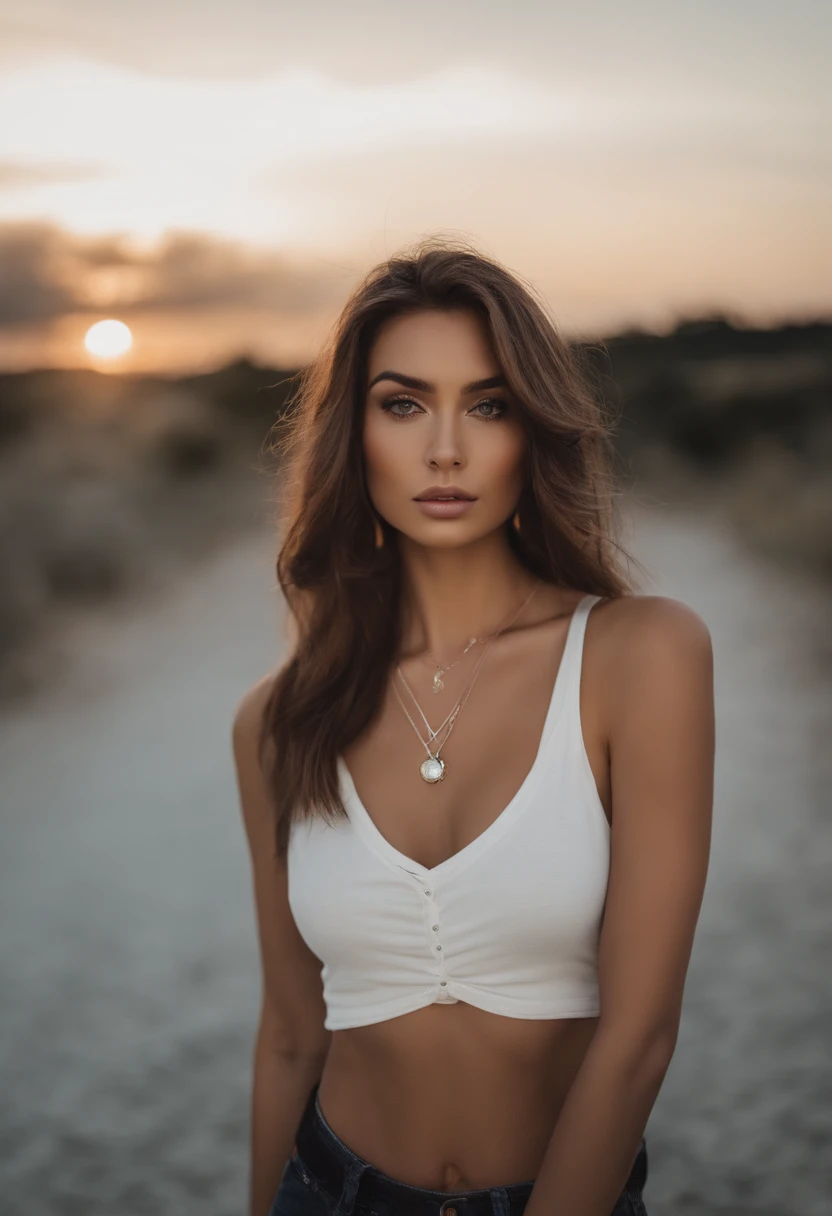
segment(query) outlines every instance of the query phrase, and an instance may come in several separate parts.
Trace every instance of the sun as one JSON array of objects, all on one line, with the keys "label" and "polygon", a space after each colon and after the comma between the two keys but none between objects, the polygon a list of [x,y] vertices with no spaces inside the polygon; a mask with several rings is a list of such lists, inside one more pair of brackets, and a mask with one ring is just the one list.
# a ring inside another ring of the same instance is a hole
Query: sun
[{"label": "sun", "polygon": [[132,348],[133,338],[130,328],[121,321],[114,319],[106,319],[93,324],[87,331],[84,340],[85,349],[93,356],[103,359],[115,359],[124,355]]}]

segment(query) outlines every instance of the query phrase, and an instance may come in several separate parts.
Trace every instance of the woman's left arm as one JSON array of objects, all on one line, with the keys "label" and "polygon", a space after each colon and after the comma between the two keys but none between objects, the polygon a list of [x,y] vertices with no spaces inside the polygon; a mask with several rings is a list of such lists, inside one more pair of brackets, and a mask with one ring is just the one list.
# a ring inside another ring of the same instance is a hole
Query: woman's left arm
[{"label": "woman's left arm", "polygon": [[599,946],[600,1014],[596,1032],[563,1105],[526,1209],[526,1216],[610,1216],[627,1178],[676,1045],[686,976],[706,880],[710,849],[713,798],[714,740],[713,663],[710,634],[700,617],[683,603],[664,597],[629,597],[607,605],[609,635],[615,657],[605,689],[612,812],[610,871]]}]

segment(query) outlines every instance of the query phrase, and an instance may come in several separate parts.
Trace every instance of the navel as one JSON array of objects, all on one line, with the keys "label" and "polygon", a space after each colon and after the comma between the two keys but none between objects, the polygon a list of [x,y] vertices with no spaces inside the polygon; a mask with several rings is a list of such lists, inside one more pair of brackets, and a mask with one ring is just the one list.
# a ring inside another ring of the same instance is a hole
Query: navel
[{"label": "navel", "polygon": [[467,1186],[462,1170],[457,1163],[447,1163],[443,1166],[442,1173],[442,1181],[441,1190],[452,1192],[473,1189]]}]

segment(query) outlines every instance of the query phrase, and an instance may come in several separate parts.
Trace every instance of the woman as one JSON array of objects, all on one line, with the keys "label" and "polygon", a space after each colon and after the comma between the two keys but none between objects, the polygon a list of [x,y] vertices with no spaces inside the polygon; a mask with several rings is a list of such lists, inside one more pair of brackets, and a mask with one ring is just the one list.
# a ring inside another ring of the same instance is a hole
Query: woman
[{"label": "woman", "polygon": [[376,267],[350,298],[326,348],[304,377],[282,456],[283,534],[277,569],[293,628],[287,659],[241,698],[234,718],[234,755],[252,865],[263,973],[263,999],[254,1052],[250,1216],[518,1216],[603,1216],[645,1213],[646,1123],[673,1053],[710,848],[713,758],[712,657],[708,630],[693,610],[670,598],[634,594],[615,540],[609,427],[575,359],[531,291],[497,263],[466,246],[433,239]]}]

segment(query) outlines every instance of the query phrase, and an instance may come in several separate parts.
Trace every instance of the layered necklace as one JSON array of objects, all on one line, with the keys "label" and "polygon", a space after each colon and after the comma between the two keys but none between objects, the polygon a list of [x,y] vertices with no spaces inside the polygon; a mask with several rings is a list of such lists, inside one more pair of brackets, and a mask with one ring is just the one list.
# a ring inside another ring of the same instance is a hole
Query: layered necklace
[{"label": "layered necklace", "polygon": [[[433,691],[437,692],[444,686],[440,677],[458,663],[475,643],[485,642],[485,649],[461,695],[442,723],[436,730],[432,729],[404,675],[399,664],[395,665],[397,672],[414,703],[428,731],[428,740],[423,739],[420,731],[407,709],[394,681],[394,692],[407,718],[427,752],[427,757],[421,764],[419,770],[421,777],[428,783],[437,783],[444,778],[447,766],[439,753],[449,737],[457,718],[468,698],[491,646],[499,635],[512,624],[540,586],[538,581],[511,618],[494,633],[484,638],[471,637],[460,659],[447,666],[435,663],[436,671],[433,682]],[[448,731],[439,746],[432,750],[436,739],[446,726]]]}]

